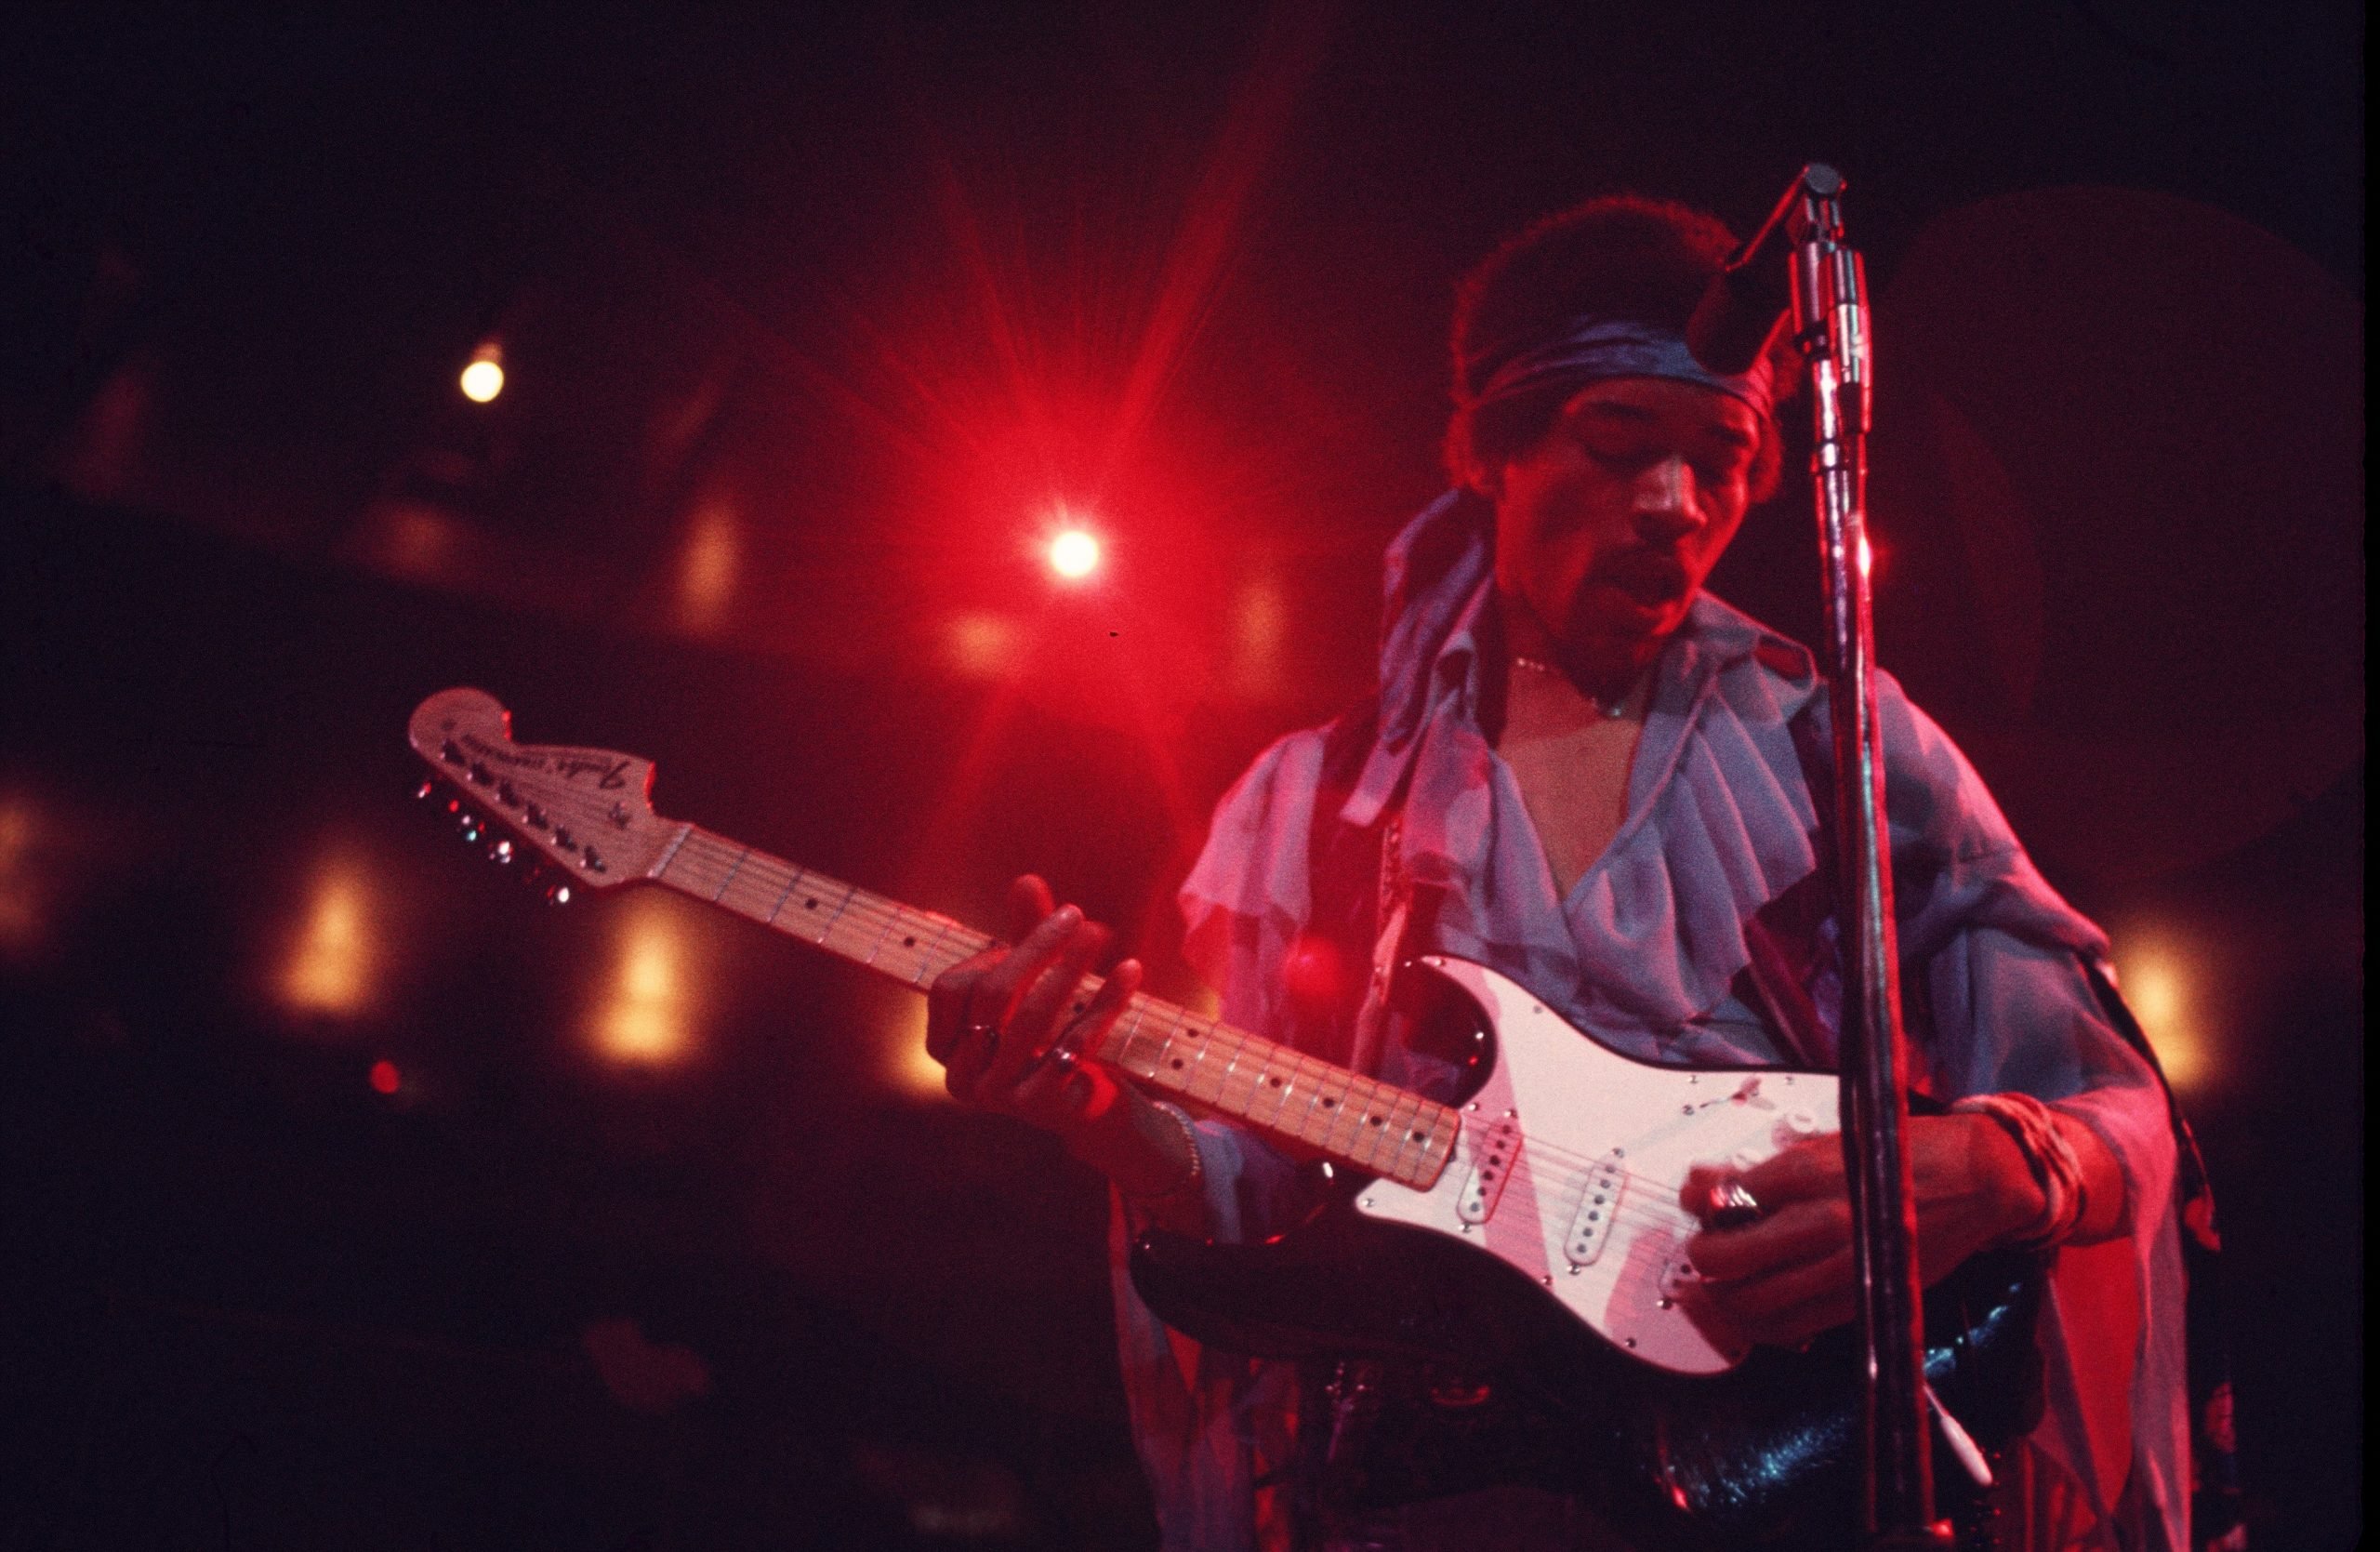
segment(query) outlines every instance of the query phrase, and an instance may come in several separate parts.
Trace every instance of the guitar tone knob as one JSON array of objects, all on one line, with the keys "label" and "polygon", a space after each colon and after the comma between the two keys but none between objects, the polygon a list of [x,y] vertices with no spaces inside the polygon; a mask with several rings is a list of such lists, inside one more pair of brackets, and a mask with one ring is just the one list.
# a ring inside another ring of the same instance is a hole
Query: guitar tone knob
[{"label": "guitar tone knob", "polygon": [[1818,1119],[1812,1110],[1798,1108],[1787,1112],[1777,1123],[1774,1134],[1776,1141],[1780,1147],[1818,1134],[1819,1129]]}]

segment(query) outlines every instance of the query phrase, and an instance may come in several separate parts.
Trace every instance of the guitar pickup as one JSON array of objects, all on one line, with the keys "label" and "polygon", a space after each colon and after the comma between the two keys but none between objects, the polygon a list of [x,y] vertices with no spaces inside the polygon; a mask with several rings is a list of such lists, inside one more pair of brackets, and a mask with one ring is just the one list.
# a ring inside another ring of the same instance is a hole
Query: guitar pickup
[{"label": "guitar pickup", "polygon": [[1457,1202],[1457,1217],[1466,1225],[1483,1225],[1492,1214],[1508,1183],[1521,1147],[1521,1132],[1516,1113],[1509,1111],[1492,1123],[1483,1136],[1471,1171]]},{"label": "guitar pickup", "polygon": [[1573,1267],[1588,1266],[1599,1256],[1608,1240],[1625,1186],[1626,1173],[1617,1149],[1597,1162],[1586,1175],[1580,1203],[1566,1236],[1565,1256]]}]

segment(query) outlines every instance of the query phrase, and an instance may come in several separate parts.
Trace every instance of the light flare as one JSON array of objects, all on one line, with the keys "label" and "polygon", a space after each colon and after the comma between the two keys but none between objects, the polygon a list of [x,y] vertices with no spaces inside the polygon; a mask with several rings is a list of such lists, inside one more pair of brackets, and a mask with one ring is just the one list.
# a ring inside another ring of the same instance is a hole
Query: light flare
[{"label": "light flare", "polygon": [[1233,613],[1233,676],[1241,694],[1263,696],[1278,693],[1284,685],[1282,649],[1289,634],[1289,610],[1286,593],[1276,577],[1266,574],[1251,579],[1238,591]]},{"label": "light flare", "polygon": [[1101,546],[1095,536],[1079,527],[1071,527],[1058,534],[1051,541],[1049,551],[1051,567],[1058,575],[1070,580],[1078,580],[1088,577],[1098,567],[1101,558]]},{"label": "light flare", "polygon": [[975,611],[954,616],[946,627],[945,644],[949,660],[954,668],[970,678],[990,680],[1004,678],[1018,667],[1022,634],[1015,621],[1002,615]]},{"label": "light flare", "polygon": [[904,995],[879,1021],[885,1062],[884,1076],[890,1086],[906,1098],[925,1102],[950,1102],[943,1066],[929,1054],[926,1047],[928,1007],[923,998]]},{"label": "light flare", "polygon": [[503,391],[506,379],[498,348],[491,342],[482,346],[462,371],[458,379],[460,390],[466,397],[474,403],[483,405],[493,402]]},{"label": "light flare", "polygon": [[641,892],[622,902],[608,994],[596,1010],[592,1030],[596,1051],[615,1064],[632,1067],[668,1065],[689,1055],[700,1010],[694,988],[699,979],[694,950],[683,921],[665,895]]},{"label": "light flare", "polygon": [[29,956],[42,945],[46,935],[46,893],[35,867],[35,838],[42,818],[30,799],[16,795],[0,795],[0,955]]},{"label": "light flare", "polygon": [[2187,1094],[2203,1087],[2216,1076],[2217,1055],[2206,1024],[2200,989],[2202,967],[2183,947],[2161,935],[2119,941],[2115,956],[2122,994],[2148,1038],[2167,1078],[2176,1091]]},{"label": "light flare", "polygon": [[376,988],[377,953],[373,909],[376,892],[365,868],[350,854],[335,850],[325,855],[314,874],[302,924],[279,977],[278,988],[284,1006],[301,1015],[350,1019],[368,1008]]},{"label": "light flare", "polygon": [[722,500],[703,505],[689,525],[679,562],[677,599],[681,625],[693,634],[712,634],[726,623],[741,569],[742,548],[734,509]]}]

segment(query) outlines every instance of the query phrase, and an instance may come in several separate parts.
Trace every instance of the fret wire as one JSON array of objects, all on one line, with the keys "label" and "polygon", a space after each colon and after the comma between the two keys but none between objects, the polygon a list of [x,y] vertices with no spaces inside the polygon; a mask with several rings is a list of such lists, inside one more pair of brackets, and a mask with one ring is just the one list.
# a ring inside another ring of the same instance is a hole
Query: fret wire
[{"label": "fret wire", "polygon": [[857,885],[846,885],[846,894],[822,929],[818,943],[823,947],[826,940],[858,895]]},{"label": "fret wire", "polygon": [[1210,1072],[1209,1058],[1216,1043],[1216,1027],[1212,1020],[1204,1020],[1185,1010],[1182,1024],[1183,1037],[1190,1047],[1190,1058],[1183,1075],[1184,1093],[1197,1094]]},{"label": "fret wire", "polygon": [[[890,907],[885,922],[866,957],[859,962],[865,965],[873,966],[899,917],[899,908],[890,902],[884,902]],[[871,897],[872,905],[876,897]],[[859,894],[855,887],[854,894]]]},{"label": "fret wire", "polygon": [[921,954],[919,968],[912,981],[912,985],[922,985],[934,958],[940,952],[948,928],[937,921],[933,944],[927,951]]},{"label": "fret wire", "polygon": [[789,872],[783,889],[762,924],[766,926],[774,927],[785,903],[795,890],[802,875],[802,869],[795,866]]},{"label": "fret wire", "polygon": [[744,863],[750,856],[749,848],[745,848],[737,856],[729,867],[713,898],[714,902],[722,899],[727,890],[734,882]]}]

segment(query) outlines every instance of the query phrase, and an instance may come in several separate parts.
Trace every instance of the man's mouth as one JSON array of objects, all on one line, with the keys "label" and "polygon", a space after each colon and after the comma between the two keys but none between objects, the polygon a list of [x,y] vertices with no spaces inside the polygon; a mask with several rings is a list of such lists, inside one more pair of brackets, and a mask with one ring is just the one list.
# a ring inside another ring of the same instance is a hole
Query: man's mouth
[{"label": "man's mouth", "polygon": [[1596,568],[1595,578],[1621,593],[1643,608],[1657,609],[1673,604],[1685,597],[1691,586],[1691,576],[1676,558],[1657,552],[1638,551],[1617,556]]}]

